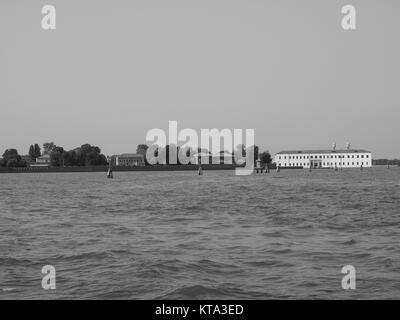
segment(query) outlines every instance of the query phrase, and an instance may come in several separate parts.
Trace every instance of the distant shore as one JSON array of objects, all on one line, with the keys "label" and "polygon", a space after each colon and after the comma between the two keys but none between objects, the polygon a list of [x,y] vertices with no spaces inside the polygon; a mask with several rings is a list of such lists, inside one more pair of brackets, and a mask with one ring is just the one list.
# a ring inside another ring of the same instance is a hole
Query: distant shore
[{"label": "distant shore", "polygon": [[[109,167],[106,165],[102,166],[79,166],[57,167],[27,167],[5,168],[0,167],[0,174],[5,173],[62,173],[85,172],[107,172]],[[147,166],[113,166],[113,172],[156,171],[198,171],[198,165],[149,165]],[[202,166],[203,170],[234,170],[237,166],[230,164],[204,164]],[[281,167],[281,170],[292,169],[303,169],[303,167]],[[270,170],[276,169],[276,165],[272,164],[268,166]],[[373,165],[379,167],[384,165]]]},{"label": "distant shore", "polygon": [[[81,166],[59,167],[28,167],[6,168],[0,168],[0,173],[55,173],[88,172],[107,172],[109,167],[106,165],[104,166]],[[194,171],[198,170],[198,165],[149,165],[147,166],[131,166],[127,167],[119,166],[115,166],[112,168],[114,172],[141,171]],[[231,164],[205,164],[201,166],[205,170],[234,170],[235,166]]]}]

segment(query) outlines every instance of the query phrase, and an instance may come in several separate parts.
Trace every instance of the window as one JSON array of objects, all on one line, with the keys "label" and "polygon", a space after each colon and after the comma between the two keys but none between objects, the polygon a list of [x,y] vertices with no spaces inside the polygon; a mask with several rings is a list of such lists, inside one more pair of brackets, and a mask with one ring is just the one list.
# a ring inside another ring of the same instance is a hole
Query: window
[{"label": "window", "polygon": [[369,158],[369,155],[366,155],[366,158]]},{"label": "window", "polygon": [[361,155],[361,158],[364,158],[364,155]]},{"label": "window", "polygon": [[281,159],[281,156],[279,156],[279,159]]}]

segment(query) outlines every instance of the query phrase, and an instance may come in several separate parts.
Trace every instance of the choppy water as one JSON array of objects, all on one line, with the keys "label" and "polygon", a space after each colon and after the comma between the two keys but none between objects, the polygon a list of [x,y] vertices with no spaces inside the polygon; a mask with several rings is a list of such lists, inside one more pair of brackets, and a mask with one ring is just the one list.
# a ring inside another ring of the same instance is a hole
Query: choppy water
[{"label": "choppy water", "polygon": [[[60,298],[151,299],[155,298],[186,299],[208,298],[223,299],[316,298],[400,298],[400,168],[374,168],[361,171],[357,169],[340,171],[322,170],[290,170],[258,176],[235,176],[233,171],[207,171],[201,178],[194,172],[116,172],[116,179],[108,181],[103,173],[22,174],[0,174],[0,299],[16,298],[37,299]],[[49,292],[41,288],[41,267],[48,264],[56,266],[56,290]],[[357,270],[356,290],[346,291],[341,288],[341,268],[349,263]]]}]

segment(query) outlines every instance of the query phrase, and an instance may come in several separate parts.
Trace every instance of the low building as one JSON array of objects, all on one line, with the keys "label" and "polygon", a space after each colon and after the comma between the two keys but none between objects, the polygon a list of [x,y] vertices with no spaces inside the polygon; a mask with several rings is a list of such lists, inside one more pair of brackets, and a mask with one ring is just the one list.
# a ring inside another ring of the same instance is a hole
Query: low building
[{"label": "low building", "polygon": [[34,163],[29,164],[29,166],[34,167],[49,167],[51,163],[51,159],[50,155],[46,154],[41,156],[37,158],[36,157],[36,162]]},{"label": "low building", "polygon": [[145,159],[143,154],[131,153],[126,153],[128,154],[123,154],[115,156],[115,165],[118,166],[144,166],[145,164]]},{"label": "low building", "polygon": [[233,164],[234,162],[234,155],[231,153],[227,151],[220,151],[222,152],[212,154],[212,153],[202,151],[204,152],[195,153],[192,158],[191,163],[194,164],[200,164],[198,163],[205,164]]},{"label": "low building", "polygon": [[350,149],[338,150],[332,149],[334,150],[291,150],[278,152],[274,157],[273,161],[277,166],[282,167],[323,168],[349,168],[372,167],[372,155],[370,151],[359,149]]}]

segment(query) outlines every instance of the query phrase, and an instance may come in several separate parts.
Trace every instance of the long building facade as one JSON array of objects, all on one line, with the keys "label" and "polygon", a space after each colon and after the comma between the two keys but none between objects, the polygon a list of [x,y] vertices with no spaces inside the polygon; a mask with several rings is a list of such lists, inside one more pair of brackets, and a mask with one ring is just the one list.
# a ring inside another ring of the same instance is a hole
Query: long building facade
[{"label": "long building facade", "polygon": [[278,166],[284,168],[284,167],[319,168],[349,168],[372,167],[372,155],[370,151],[359,149],[346,149],[344,150],[291,150],[278,152],[274,157],[273,162]]},{"label": "long building facade", "polygon": [[144,155],[142,154],[131,154],[125,153],[127,154],[123,154],[116,156],[115,157],[115,165],[118,166],[144,166],[145,164]]}]

